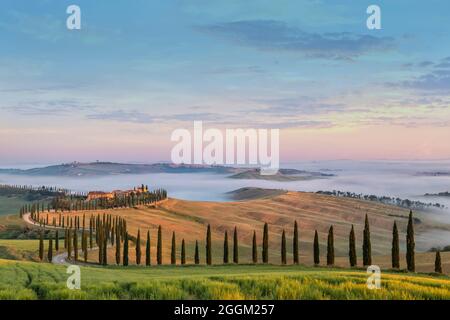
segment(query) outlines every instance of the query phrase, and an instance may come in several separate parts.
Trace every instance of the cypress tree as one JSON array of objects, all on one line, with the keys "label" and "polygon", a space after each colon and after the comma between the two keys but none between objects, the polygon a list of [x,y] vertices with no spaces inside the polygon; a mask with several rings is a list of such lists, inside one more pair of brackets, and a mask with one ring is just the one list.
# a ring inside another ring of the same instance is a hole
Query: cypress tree
[{"label": "cypress tree", "polygon": [[117,233],[116,240],[116,247],[115,256],[116,264],[118,265],[120,264],[121,256],[121,252],[120,254],[121,248],[121,243],[120,238]]},{"label": "cypress tree", "polygon": [[365,225],[363,233],[363,265],[366,266],[370,266],[372,263],[371,250],[370,229],[369,222],[367,214],[366,213],[365,220]]},{"label": "cypress tree", "polygon": [[53,240],[51,236],[50,235],[49,244],[47,258],[48,258],[48,262],[52,263],[53,253]]},{"label": "cypress tree", "polygon": [[77,261],[78,259],[78,237],[76,229],[74,232],[73,242],[74,252],[74,260]]},{"label": "cypress tree", "polygon": [[140,231],[138,228],[138,232],[136,242],[136,265],[140,265],[141,261],[141,250],[140,235]]},{"label": "cypress tree", "polygon": [[64,249],[67,249],[67,245],[68,233],[68,229],[65,229],[64,244]]},{"label": "cypress tree", "polygon": [[89,246],[91,250],[93,247],[93,230],[94,229],[90,228],[89,233]]},{"label": "cypress tree", "polygon": [[82,229],[81,238],[81,249],[83,253],[84,253],[84,252],[87,248],[86,249],[85,238],[85,234],[84,229]]},{"label": "cypress tree", "polygon": [[327,265],[329,266],[333,266],[334,264],[335,255],[334,252],[334,237],[333,226],[330,226],[328,235],[327,248]]},{"label": "cypress tree", "polygon": [[83,229],[84,247],[84,260],[86,263],[88,259],[88,255],[87,240],[87,234]]},{"label": "cypress tree", "polygon": [[412,211],[410,211],[407,228],[406,244],[407,250],[406,257],[407,263],[407,267],[408,271],[415,272],[415,254],[414,250],[415,250],[414,229],[413,222]]},{"label": "cypress tree", "polygon": [[239,250],[238,244],[238,240],[237,229],[235,226],[234,230],[233,243],[233,263],[238,264],[239,262],[239,257],[238,248]]},{"label": "cypress tree", "polygon": [[181,254],[181,264],[184,265],[186,264],[186,257],[185,244],[185,240],[183,239],[182,238]]},{"label": "cypress tree", "polygon": [[257,252],[257,245],[256,232],[255,230],[253,234],[252,249],[252,260],[255,265],[258,261]]},{"label": "cypress tree", "polygon": [[200,262],[199,253],[198,241],[196,239],[195,250],[195,258],[194,256],[195,263],[197,266]]},{"label": "cypress tree", "polygon": [[72,251],[72,234],[71,229],[68,229],[67,234],[67,247],[68,255],[68,259],[71,259]]},{"label": "cypress tree", "polygon": [[320,263],[320,254],[319,241],[318,234],[317,230],[315,230],[314,243],[313,247],[314,255],[314,263],[315,265],[319,265]]},{"label": "cypress tree", "polygon": [[176,265],[176,241],[175,232],[173,232],[172,236],[171,253],[171,263],[172,265]]},{"label": "cypress tree", "polygon": [[107,251],[108,239],[106,235],[103,240],[103,251],[102,249],[103,257],[103,265],[105,265],[105,267],[108,263],[107,262]]},{"label": "cypress tree", "polygon": [[40,231],[39,248],[39,257],[41,261],[44,259],[44,248],[43,233],[44,232]]},{"label": "cypress tree", "polygon": [[399,253],[400,255],[399,248],[399,237],[398,230],[395,220],[394,222],[393,229],[392,248],[392,253],[391,251],[392,257],[392,268],[396,268],[396,269],[400,268],[400,260]]},{"label": "cypress tree", "polygon": [[351,267],[355,267],[357,264],[356,245],[356,241],[355,237],[354,226],[352,225],[349,237],[349,259],[350,265]]},{"label": "cypress tree", "polygon": [[124,240],[123,257],[123,266],[128,266],[128,240],[128,234],[126,231]]},{"label": "cypress tree", "polygon": [[294,227],[293,246],[293,260],[294,264],[299,264],[299,245],[298,232],[298,228],[297,221],[295,221],[294,223]]},{"label": "cypress tree", "polygon": [[281,251],[281,262],[284,266],[287,262],[286,253],[286,240],[285,231],[283,228],[282,234]]},{"label": "cypress tree", "polygon": [[58,230],[56,230],[55,237],[55,250],[58,251],[59,251],[59,235]]},{"label": "cypress tree", "polygon": [[111,238],[110,236],[111,245],[114,245],[115,243],[115,229],[113,226],[111,229]]},{"label": "cypress tree", "polygon": [[97,242],[96,240],[98,247],[98,260],[100,265],[104,264],[103,263],[103,228],[98,228],[97,231],[98,229],[97,237],[98,235]]},{"label": "cypress tree", "polygon": [[263,238],[262,255],[263,263],[267,264],[269,260],[268,255],[269,248],[268,246],[269,242],[268,225],[266,222],[264,225]]},{"label": "cypress tree", "polygon": [[228,236],[227,231],[225,231],[224,240],[224,248],[223,263],[225,264],[229,263],[229,253],[228,240]]},{"label": "cypress tree", "polygon": [[438,273],[442,273],[441,258],[440,251],[438,251],[440,250],[436,251],[435,264],[435,272]]},{"label": "cypress tree", "polygon": [[161,225],[159,225],[158,230],[157,247],[157,264],[160,265],[162,264],[162,234]]},{"label": "cypress tree", "polygon": [[206,261],[207,265],[211,265],[212,264],[212,260],[211,243],[211,229],[209,223],[207,227],[206,244]]},{"label": "cypress tree", "polygon": [[150,250],[151,250],[150,236],[150,232],[148,230],[147,234],[146,249],[146,266],[150,266],[151,264],[151,254]]}]

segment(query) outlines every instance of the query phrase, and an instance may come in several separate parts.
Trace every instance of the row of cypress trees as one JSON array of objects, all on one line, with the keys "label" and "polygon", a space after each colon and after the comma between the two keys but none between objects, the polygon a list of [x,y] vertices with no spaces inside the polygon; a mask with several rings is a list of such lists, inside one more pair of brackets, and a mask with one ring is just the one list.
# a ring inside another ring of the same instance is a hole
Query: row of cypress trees
[{"label": "row of cypress trees", "polygon": [[[89,223],[89,234],[84,227],[84,216],[81,232],[81,243],[84,260],[87,261],[88,235],[91,250],[93,246],[92,239],[94,229],[96,243],[99,249],[99,264],[107,265],[107,249],[108,243],[115,247],[116,264],[122,263],[126,267],[129,263],[129,245],[130,237],[126,229],[126,221],[120,217],[114,218],[104,215],[102,220],[98,214],[97,218],[91,217]],[[406,254],[407,268],[410,272],[415,272],[415,248],[413,218],[411,211],[408,220],[406,243],[407,250]],[[363,243],[362,247],[363,257],[363,265],[368,266],[372,264],[369,218],[366,214],[363,235]],[[70,260],[73,247],[74,259],[78,261],[78,229],[66,228],[65,245]],[[392,268],[400,269],[400,258],[399,239],[397,223],[394,221],[392,243]],[[334,229],[332,225],[328,230],[326,264],[332,267],[335,262],[334,239]],[[349,236],[349,263],[351,267],[357,266],[356,241],[354,226],[352,225]],[[263,230],[262,253],[262,263],[269,263],[269,235],[268,224],[265,222]],[[294,225],[292,253],[294,264],[299,264],[299,236],[297,220]],[[211,226],[208,224],[206,232],[206,265],[212,265],[212,243]],[[158,265],[163,264],[162,241],[162,227],[158,226],[156,259]],[[314,265],[320,265],[320,244],[317,230],[315,230],[313,246]],[[239,242],[237,226],[233,232],[233,263],[239,264]],[[287,264],[287,243],[285,230],[283,228],[281,239],[281,264]],[[230,255],[228,234],[225,230],[223,248],[223,263],[228,265]],[[140,266],[142,258],[140,229],[135,240],[136,264]],[[177,261],[177,245],[175,232],[173,231],[171,245],[171,264],[175,265]],[[252,240],[252,263],[258,263],[258,250],[256,232],[254,230]],[[145,256],[145,265],[151,265],[151,253],[150,230],[147,234]],[[181,264],[186,264],[186,244],[183,238],[181,244]],[[194,264],[200,264],[200,258],[198,241],[195,241]],[[435,271],[442,273],[440,254],[438,250],[435,260]],[[43,259],[44,253],[42,232],[39,250],[40,258]],[[58,232],[56,232],[55,241],[56,248],[58,248]],[[51,236],[48,247],[52,247],[53,240]],[[79,226],[79,222],[75,222],[75,226]],[[120,249],[123,242],[123,251]],[[51,255],[49,248],[48,258]]]},{"label": "row of cypress trees", "polygon": [[49,221],[41,219],[41,215],[45,212],[49,213],[52,211],[61,213],[65,212],[80,211],[87,211],[103,209],[120,208],[132,207],[138,205],[145,205],[157,202],[167,198],[167,191],[163,189],[158,189],[153,191],[141,193],[133,192],[129,195],[119,196],[112,199],[108,199],[104,198],[87,201],[85,196],[78,196],[68,195],[60,193],[56,193],[51,202],[37,202],[30,204],[26,204],[19,209],[19,216],[21,217],[26,213],[31,213],[33,220],[49,225]]},{"label": "row of cypress trees", "polygon": [[[64,249],[66,249],[68,259],[79,260],[79,240],[81,240],[81,248],[85,263],[88,259],[88,248],[93,249],[94,245],[94,241],[98,248],[99,258],[99,263],[103,265],[107,265],[107,248],[109,243],[112,245],[119,243],[124,242],[127,227],[126,220],[121,217],[113,217],[112,215],[100,214],[96,216],[92,215],[89,219],[89,228],[86,229],[85,216],[82,217],[82,224],[80,217],[70,218],[70,223],[68,227],[64,229],[65,233],[64,240]],[[43,261],[43,233],[41,230],[39,248],[39,256]],[[59,243],[58,230],[55,231],[55,238],[56,250],[58,251]],[[52,233],[50,233],[50,240],[53,238]],[[49,247],[52,245],[52,241],[49,242]]]},{"label": "row of cypress trees", "polygon": [[[59,233],[60,232],[56,231],[54,237],[53,234],[50,234],[48,240],[47,261],[52,262],[53,258],[53,253],[54,249],[57,253],[59,250]],[[41,231],[39,237],[39,257],[41,261],[45,259],[45,254],[44,249],[45,251],[44,244],[44,233],[45,232]]]},{"label": "row of cypress trees", "polygon": [[[371,244],[370,235],[370,227],[368,217],[366,214],[363,235],[363,265],[368,266],[372,264]],[[333,226],[330,226],[327,239],[327,265],[332,266],[335,262],[334,237],[334,231]],[[357,266],[356,240],[354,226],[352,225],[349,237],[349,262],[352,267]],[[269,263],[269,239],[268,224],[265,222],[263,232],[262,255],[262,263]],[[294,225],[292,253],[294,264],[299,264],[299,237],[297,220]],[[206,236],[206,265],[212,265],[211,230],[210,225],[208,225]],[[318,232],[315,230],[313,245],[313,256],[315,265],[320,265],[320,246]],[[408,229],[407,242],[412,244],[408,245],[407,256],[412,256],[411,260],[413,261],[414,251],[414,233],[412,229],[412,222],[408,223]],[[235,226],[233,234],[233,263],[239,263],[239,249],[237,228]],[[283,228],[281,239],[281,264],[287,264],[287,243],[285,230]],[[229,263],[229,254],[228,233],[226,230],[224,235],[223,256],[223,263]],[[258,260],[256,231],[254,231],[252,241],[252,262],[257,264]],[[408,270],[414,271],[414,264],[412,261],[408,266]],[[398,229],[397,231],[397,252],[398,250]],[[392,267],[399,267],[399,261],[398,263]],[[412,219],[412,213],[410,213],[410,222]],[[394,223],[394,229],[396,229],[396,223]],[[198,246],[198,242],[196,242],[196,247]],[[174,250],[171,255],[174,256]],[[198,255],[196,250],[196,256]]]},{"label": "row of cypress trees", "polygon": [[[406,251],[407,271],[415,272],[415,250],[414,231],[412,211],[411,210],[408,219],[406,242]],[[368,266],[372,264],[372,259],[369,217],[366,213],[363,234],[363,265]],[[400,259],[399,240],[397,224],[398,223],[394,222],[393,230],[392,251],[392,268],[400,268]],[[330,226],[327,239],[327,265],[332,267],[335,263],[334,236],[334,231],[333,226]],[[349,236],[349,263],[351,267],[357,266],[356,240],[354,226],[352,225]],[[265,222],[263,233],[262,257],[263,263],[268,263],[269,241],[268,224]],[[293,264],[299,264],[299,247],[298,226],[297,221],[294,222],[293,251]],[[208,224],[206,235],[206,264],[211,266],[212,262],[211,232],[211,228]],[[233,263],[239,264],[239,253],[238,232],[236,226],[233,233]],[[316,229],[314,237],[313,252],[315,265],[320,265],[320,247],[318,233]],[[281,240],[281,264],[287,264],[287,256],[286,233],[283,229]],[[223,263],[229,263],[229,254],[228,233],[226,230],[224,235],[223,256]],[[252,241],[252,262],[257,264],[258,260],[256,231],[254,231]],[[175,232],[172,237],[171,263],[176,264],[176,247]],[[435,271],[441,273],[442,269],[441,265],[440,252],[437,251],[435,261]],[[198,240],[196,242],[194,258],[196,265],[199,261]],[[181,255],[182,265],[185,261],[185,243],[183,238]],[[160,246],[160,237],[158,237],[158,246]]]}]

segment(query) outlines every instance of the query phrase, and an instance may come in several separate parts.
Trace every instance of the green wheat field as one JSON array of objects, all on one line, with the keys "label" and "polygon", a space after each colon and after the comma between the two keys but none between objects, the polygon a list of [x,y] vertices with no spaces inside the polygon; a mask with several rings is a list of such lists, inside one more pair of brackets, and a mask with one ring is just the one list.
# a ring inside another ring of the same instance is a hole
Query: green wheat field
[{"label": "green wheat field", "polygon": [[434,278],[423,275],[413,275],[398,273],[382,273],[381,289],[368,289],[366,283],[368,275],[365,270],[334,269],[296,266],[252,265],[208,266],[191,266],[129,267],[125,270],[120,267],[81,267],[81,290],[69,290],[66,285],[68,275],[64,266],[22,261],[0,260],[0,299],[213,299],[338,299],[342,300],[355,299],[450,299],[450,278],[443,276]]}]

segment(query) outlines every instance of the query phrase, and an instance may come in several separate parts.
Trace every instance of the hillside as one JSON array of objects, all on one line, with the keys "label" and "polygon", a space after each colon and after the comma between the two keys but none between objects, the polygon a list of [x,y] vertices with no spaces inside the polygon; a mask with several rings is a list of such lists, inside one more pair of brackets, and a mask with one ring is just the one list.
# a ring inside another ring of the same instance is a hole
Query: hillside
[{"label": "hillside", "polygon": [[227,194],[231,199],[239,201],[246,200],[250,200],[264,198],[277,196],[286,193],[287,191],[276,189],[268,189],[252,187],[244,187],[246,188],[241,188],[227,193]]},{"label": "hillside", "polygon": [[36,176],[103,176],[108,175],[131,174],[165,173],[190,173],[197,172],[220,173],[224,174],[235,172],[233,168],[221,166],[207,166],[185,165],[178,165],[166,163],[146,164],[132,164],[105,162],[82,163],[78,162],[63,164],[44,167],[23,170],[17,169],[0,169],[0,173],[19,175]]},{"label": "hillside", "polygon": [[317,179],[322,178],[326,178],[334,176],[333,174],[326,174],[319,172],[314,172],[292,169],[279,169],[276,175],[261,175],[260,169],[248,169],[246,170],[232,175],[228,178],[237,179],[265,180],[274,181],[286,182],[293,181],[303,181]]},{"label": "hillside", "polygon": [[[156,237],[158,225],[162,225],[164,256],[166,263],[170,260],[170,247],[172,232],[176,231],[179,252],[181,239],[185,238],[188,261],[192,261],[195,241],[199,241],[202,254],[204,250],[206,226],[212,224],[213,261],[221,262],[224,232],[228,231],[230,239],[235,225],[238,229],[241,263],[249,262],[251,257],[251,247],[253,231],[257,232],[257,240],[260,246],[264,221],[269,224],[270,260],[277,264],[280,260],[280,246],[282,229],[286,229],[288,256],[290,261],[294,219],[299,223],[301,259],[307,263],[312,263],[312,244],[315,229],[319,232],[321,253],[324,260],[326,252],[326,239],[329,226],[334,225],[336,255],[346,257],[348,249],[348,235],[352,224],[354,225],[357,239],[357,248],[360,254],[363,227],[365,214],[368,214],[371,226],[372,254],[386,256],[390,254],[393,221],[397,221],[400,233],[401,246],[403,251],[408,210],[372,202],[353,199],[340,198],[312,193],[288,192],[266,198],[234,202],[201,202],[170,199],[160,204],[157,208],[141,206],[129,209],[117,209],[106,211],[98,210],[94,215],[106,213],[123,217],[127,220],[128,231],[135,237],[139,228],[143,239],[148,229],[152,238],[152,251],[156,252]],[[427,244],[435,226],[425,215],[416,213],[416,249],[425,251],[431,247]],[[64,213],[65,216],[83,215],[82,211],[77,213]],[[441,224],[440,228],[450,228]],[[87,218],[93,212],[87,212]],[[111,261],[113,261],[113,252],[111,252]],[[95,259],[95,252],[91,257]]]},{"label": "hillside", "polygon": [[40,189],[34,189],[16,188],[11,186],[5,185],[0,185],[0,215],[6,214],[10,214],[14,212],[18,212],[23,205],[28,204],[39,201],[44,202],[49,200],[55,196],[59,194],[48,190]]},{"label": "hillside", "polygon": [[74,162],[72,163],[23,170],[17,169],[0,169],[0,173],[13,175],[26,176],[42,176],[85,177],[130,174],[141,174],[174,173],[178,174],[189,173],[207,173],[229,175],[228,177],[234,179],[251,179],[275,181],[292,181],[309,180],[334,176],[331,174],[326,174],[319,172],[311,172],[293,169],[280,169],[276,175],[261,175],[259,169],[252,168],[223,166],[217,165],[191,165],[183,164],[179,165],[168,163],[142,164],[132,164],[105,162],[84,163]]},{"label": "hillside", "polygon": [[[17,260],[35,261],[39,261],[39,253],[38,248],[39,244],[39,240],[4,240],[0,239],[0,259]],[[48,242],[46,241],[44,245],[48,247]]]}]

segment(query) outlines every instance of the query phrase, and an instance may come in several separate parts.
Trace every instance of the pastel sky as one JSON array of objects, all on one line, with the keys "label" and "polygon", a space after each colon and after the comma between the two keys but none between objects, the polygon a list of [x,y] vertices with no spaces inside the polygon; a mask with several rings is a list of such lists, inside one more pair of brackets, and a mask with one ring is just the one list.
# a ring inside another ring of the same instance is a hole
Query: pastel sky
[{"label": "pastel sky", "polygon": [[[281,128],[281,161],[339,159],[450,159],[450,44],[449,1],[375,0],[174,0],[160,1],[138,0],[2,0],[0,14],[0,165],[96,160],[150,162],[170,159],[170,134],[174,128],[192,129],[194,120],[202,120],[205,127],[232,128]],[[71,4],[80,5],[82,14],[82,30],[70,31],[66,28],[66,7]],[[382,15],[382,30],[368,30],[366,8],[372,4],[380,5]]]}]

